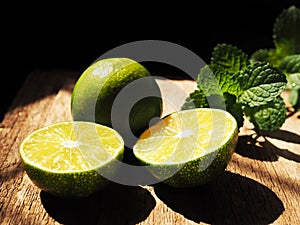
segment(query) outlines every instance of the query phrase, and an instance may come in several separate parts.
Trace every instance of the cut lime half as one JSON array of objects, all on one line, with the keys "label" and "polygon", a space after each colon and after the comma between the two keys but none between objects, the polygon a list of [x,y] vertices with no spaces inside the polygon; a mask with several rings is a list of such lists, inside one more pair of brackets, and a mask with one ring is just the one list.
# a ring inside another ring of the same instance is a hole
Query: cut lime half
[{"label": "cut lime half", "polygon": [[61,197],[68,197],[72,198],[85,197],[105,187],[109,182],[106,178],[117,172],[117,161],[123,159],[124,143],[122,137],[114,130],[110,128],[96,123],[77,121],[75,122],[63,122],[54,124],[38,129],[27,136],[20,145],[20,155],[23,162],[25,170],[35,185],[45,191]]},{"label": "cut lime half", "polygon": [[149,171],[159,180],[175,187],[186,187],[197,186],[208,182],[224,171],[235,149],[238,136],[238,127],[235,118],[229,113],[223,110],[207,108],[196,108],[172,113],[145,131],[134,146],[133,151],[137,159],[144,165],[148,166]]}]

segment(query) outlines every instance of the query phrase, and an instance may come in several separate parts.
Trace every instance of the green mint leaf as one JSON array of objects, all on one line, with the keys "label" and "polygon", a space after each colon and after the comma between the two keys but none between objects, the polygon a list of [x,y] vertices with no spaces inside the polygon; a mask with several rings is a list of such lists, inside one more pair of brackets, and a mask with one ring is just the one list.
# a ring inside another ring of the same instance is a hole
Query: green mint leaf
[{"label": "green mint leaf", "polygon": [[268,62],[273,65],[275,66],[279,66],[280,63],[282,59],[283,58],[278,55],[277,54],[275,49],[258,49],[260,50],[256,50],[250,57],[250,61],[251,63],[260,62]]},{"label": "green mint leaf", "polygon": [[202,69],[201,67],[200,73],[198,75],[198,80],[197,82],[198,88],[202,90],[205,96],[208,96],[216,94],[218,95],[222,95],[222,91],[218,80],[218,77],[216,77],[217,74],[213,72],[210,66],[209,65],[205,65]]},{"label": "green mint leaf", "polygon": [[273,66],[269,63],[265,62],[258,62],[248,66],[245,70],[241,72],[239,78],[238,78],[241,85],[242,90],[246,90],[252,87],[255,87],[264,84],[270,84],[279,82],[283,82],[286,83],[286,76],[278,68]]},{"label": "green mint leaf", "polygon": [[300,53],[300,9],[294,6],[290,6],[288,9],[284,9],[276,19],[273,29],[273,38],[276,50],[278,55],[287,56],[287,55],[298,54]]},{"label": "green mint leaf", "polygon": [[298,90],[299,89],[300,91],[300,73],[295,73],[291,74],[288,74],[287,77],[288,82],[287,89],[294,89]]},{"label": "green mint leaf", "polygon": [[228,93],[224,93],[223,95],[225,98],[226,107],[226,111],[227,111],[232,114],[235,118],[237,122],[238,126],[238,127],[242,127],[243,125],[244,120],[243,115],[242,106],[241,104],[236,102],[236,96],[233,95]]},{"label": "green mint leaf", "polygon": [[217,78],[219,82],[219,84],[223,93],[226,93],[237,96],[241,91],[241,87],[239,81],[238,83],[238,78],[240,75],[240,71],[236,73],[232,74],[227,72],[223,73],[222,73],[219,71],[215,73]]},{"label": "green mint leaf", "polygon": [[231,94],[236,95],[240,92],[240,85],[236,77],[238,73],[231,73],[217,69],[214,65],[207,65],[201,69],[199,74],[198,75],[198,88],[203,90],[203,91],[206,96],[215,95],[223,95],[221,94],[227,92]]},{"label": "green mint leaf", "polygon": [[243,110],[244,110],[245,114],[249,120],[249,121],[253,123],[255,127],[256,128],[263,131],[270,131],[275,130],[280,128],[285,121],[286,117],[286,111],[285,104],[283,100],[280,96],[278,96],[271,102],[269,102],[263,105],[254,107],[245,106]]},{"label": "green mint leaf", "polygon": [[196,108],[204,108],[209,107],[209,105],[207,101],[206,97],[202,90],[196,90],[190,94],[186,99],[184,103],[181,108],[183,110],[191,109]]},{"label": "green mint leaf", "polygon": [[201,69],[198,78],[198,87],[203,90],[203,91],[206,96],[215,95],[220,95],[227,92],[230,94],[237,95],[240,91],[240,84],[237,79],[238,75],[242,69],[246,68],[249,63],[247,55],[243,51],[239,49],[235,46],[227,44],[218,44],[214,49],[212,55],[211,64],[206,66]]},{"label": "green mint leaf", "polygon": [[290,91],[288,98],[289,103],[293,106],[296,110],[299,109],[300,103],[300,54],[295,54],[297,55],[291,55],[284,58],[281,63],[280,68],[280,69],[286,73],[287,79],[287,85],[286,89],[289,89]]},{"label": "green mint leaf", "polygon": [[289,74],[292,73],[300,73],[300,54],[294,54],[296,55],[291,55],[287,56],[282,60],[279,68],[285,72]]},{"label": "green mint leaf", "polygon": [[300,97],[299,94],[299,90],[297,89],[291,89],[289,93],[288,100],[289,102],[293,107],[297,105],[300,98],[298,97]]},{"label": "green mint leaf", "polygon": [[273,84],[263,84],[256,87],[251,88],[243,92],[243,93],[239,98],[239,102],[243,104],[248,105],[251,107],[263,105],[277,97],[284,88],[285,83],[275,83]]},{"label": "green mint leaf", "polygon": [[213,51],[212,55],[211,64],[213,65],[214,71],[217,70],[224,72],[225,71],[229,73],[234,73],[238,72],[243,69],[249,64],[248,59],[248,55],[246,54],[240,49],[235,46],[228,44],[222,43],[224,44],[217,44]]},{"label": "green mint leaf", "polygon": [[300,108],[300,73],[293,73],[287,75],[288,84],[287,85],[287,89],[289,89],[290,90],[288,98],[289,103],[297,110],[299,110]]},{"label": "green mint leaf", "polygon": [[188,98],[185,101],[181,108],[183,110],[191,109],[196,108],[213,108],[224,109],[226,108],[225,104],[225,100],[223,96],[221,95],[215,94],[207,96],[204,93],[201,89],[200,90],[196,90],[190,94]]},{"label": "green mint leaf", "polygon": [[249,65],[246,70],[242,71],[239,76],[239,80],[241,87],[242,92],[238,96],[237,102],[241,103],[245,105],[249,105],[251,107],[263,105],[271,101],[275,98],[280,95],[281,91],[285,88],[287,82],[286,77],[279,69],[266,62],[256,62],[256,63]]},{"label": "green mint leaf", "polygon": [[288,99],[289,103],[297,110],[298,109],[299,111],[300,103],[300,54],[296,54],[294,55],[290,55],[285,57],[282,61],[279,68],[284,72],[286,73],[287,79],[287,84],[286,89],[289,89],[290,91]]}]

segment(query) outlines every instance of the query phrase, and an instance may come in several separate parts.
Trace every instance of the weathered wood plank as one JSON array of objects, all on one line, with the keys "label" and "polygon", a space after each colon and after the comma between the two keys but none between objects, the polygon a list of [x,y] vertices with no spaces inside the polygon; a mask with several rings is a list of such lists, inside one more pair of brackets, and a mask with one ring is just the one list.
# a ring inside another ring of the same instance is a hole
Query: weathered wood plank
[{"label": "weathered wood plank", "polygon": [[[39,190],[33,185],[24,171],[18,152],[19,146],[24,137],[37,128],[56,122],[71,120],[70,107],[71,93],[78,76],[78,72],[54,71],[34,71],[27,79],[15,99],[0,126],[0,224],[158,224],[271,224],[300,224],[300,124],[299,113],[292,114],[279,131],[267,133],[260,137],[251,129],[251,124],[247,122],[241,130],[237,149],[223,176],[209,184],[202,187],[189,189],[174,189],[161,184],[141,187],[135,187],[113,184],[106,189],[90,197],[79,200],[66,200],[57,198]],[[195,88],[195,83],[190,81],[175,81],[157,80],[163,92],[164,104],[164,115],[180,108],[187,94]]]},{"label": "weathered wood plank", "polygon": [[[24,172],[22,166],[18,152],[19,146],[25,136],[34,130],[45,125],[49,122],[61,119],[71,119],[65,116],[66,110],[54,110],[57,104],[64,104],[63,99],[69,95],[61,95],[69,85],[73,84],[75,79],[74,73],[69,73],[51,72],[47,73],[39,72],[34,72],[29,76],[13,103],[9,112],[6,114],[1,126],[0,141],[1,139],[1,151],[0,160],[1,176],[1,197],[0,205],[1,210],[0,223],[2,219],[3,224],[25,224],[46,221],[51,219],[48,215],[43,207],[39,202],[39,191],[31,183]],[[69,97],[65,103],[69,105]]]}]

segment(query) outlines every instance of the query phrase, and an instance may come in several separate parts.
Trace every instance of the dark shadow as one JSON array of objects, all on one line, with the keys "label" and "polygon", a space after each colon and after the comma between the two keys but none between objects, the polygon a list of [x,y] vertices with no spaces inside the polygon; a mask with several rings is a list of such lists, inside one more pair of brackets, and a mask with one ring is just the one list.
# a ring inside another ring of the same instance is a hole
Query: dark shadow
[{"label": "dark shadow", "polygon": [[132,149],[125,147],[124,155],[122,161],[123,165],[120,165],[118,172],[117,172],[115,177],[111,177],[112,181],[117,183],[122,184],[134,186],[141,185],[146,185],[156,183],[160,181],[150,172],[148,168],[143,165],[135,156]]},{"label": "dark shadow", "polygon": [[[269,149],[278,148],[273,145],[274,144],[269,143],[269,144],[259,142],[251,136],[239,136],[237,146],[235,152],[241,156],[262,161],[269,161],[273,162],[278,160],[278,156],[273,149],[269,151]],[[267,149],[263,148],[263,146],[267,147]]]},{"label": "dark shadow", "polygon": [[[192,77],[184,71],[172,65],[170,65],[166,63],[151,61],[142,61],[144,62],[140,62],[144,67],[148,69],[148,70],[153,76],[157,76],[169,79],[184,80],[197,80],[197,78],[196,76]],[[200,66],[199,69],[200,71]]]},{"label": "dark shadow", "polygon": [[264,141],[258,141],[257,138],[253,138],[252,136],[240,136],[238,140],[237,148],[236,149],[236,153],[248,158],[255,159],[263,161],[277,161],[280,156],[285,158],[296,162],[300,162],[300,155],[297,154],[287,149],[282,149],[277,147],[269,141],[266,137],[274,138],[277,139],[298,144],[300,143],[300,136],[294,133],[288,131],[280,130],[269,132],[260,132],[260,135],[264,137]]},{"label": "dark shadow", "polygon": [[133,152],[132,148],[130,148],[126,146],[124,148],[123,162],[130,165],[141,166],[140,162],[138,160],[133,153]]},{"label": "dark shadow", "polygon": [[297,144],[300,144],[300,135],[297,134],[289,131],[283,130],[277,130],[273,131],[260,131],[260,133],[259,134],[263,136],[277,139]]},{"label": "dark shadow", "polygon": [[110,224],[127,225],[136,224],[146,219],[156,204],[155,200],[148,190],[141,187],[124,186],[115,184],[111,184],[109,187],[89,197],[81,199],[62,199],[49,194],[43,191],[40,194],[41,202],[49,215],[58,222],[63,224],[82,225]]},{"label": "dark shadow", "polygon": [[210,183],[200,187],[194,188],[179,189],[173,188],[163,184],[159,184],[154,187],[156,195],[167,205],[173,210],[181,214],[185,217],[198,223],[202,222],[210,224],[220,224],[224,225],[228,224],[232,225],[237,224],[241,224],[245,225],[250,224],[261,224],[259,225],[269,224],[275,221],[282,213],[285,209],[281,200],[277,197],[275,193],[265,186],[251,179],[229,172],[225,172],[222,176]]}]

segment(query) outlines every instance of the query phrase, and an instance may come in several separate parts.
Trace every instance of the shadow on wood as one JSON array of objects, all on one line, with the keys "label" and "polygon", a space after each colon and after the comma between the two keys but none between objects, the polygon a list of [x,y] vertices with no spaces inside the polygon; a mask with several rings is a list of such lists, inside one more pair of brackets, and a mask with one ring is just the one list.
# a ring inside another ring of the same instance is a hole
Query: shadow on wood
[{"label": "shadow on wood", "polygon": [[226,172],[211,183],[197,188],[192,188],[178,189],[169,187],[163,184],[159,184],[154,187],[156,195],[166,204],[172,209],[189,219],[198,223],[203,222],[211,224],[231,224],[229,225],[238,224],[269,224],[275,221],[282,213],[285,209],[281,200],[277,197],[275,193],[265,186],[251,179],[230,172]]},{"label": "shadow on wood", "polygon": [[[254,138],[250,135],[246,135],[244,136],[240,136],[238,142],[237,147],[235,152],[241,156],[262,161],[268,161],[272,162],[278,160],[279,156],[298,163],[300,162],[300,155],[297,154],[287,149],[282,149],[277,147],[273,144],[266,138],[262,141],[258,141],[257,138]],[[281,140],[299,144],[300,136],[291,132],[285,131],[274,131],[274,135],[268,135],[268,137],[275,138]]]},{"label": "shadow on wood", "polygon": [[141,187],[124,186],[115,184],[112,184],[104,190],[89,197],[81,199],[62,199],[51,195],[43,191],[40,194],[41,201],[48,214],[56,221],[63,224],[81,225],[90,224],[88,225],[105,224],[117,224],[132,225],[140,222],[146,219],[156,204],[155,200],[148,190]]},{"label": "shadow on wood", "polygon": [[286,130],[278,129],[280,130],[270,131],[260,131],[260,134],[264,136],[281,140],[288,142],[299,144],[300,144],[300,136],[297,134]]}]

